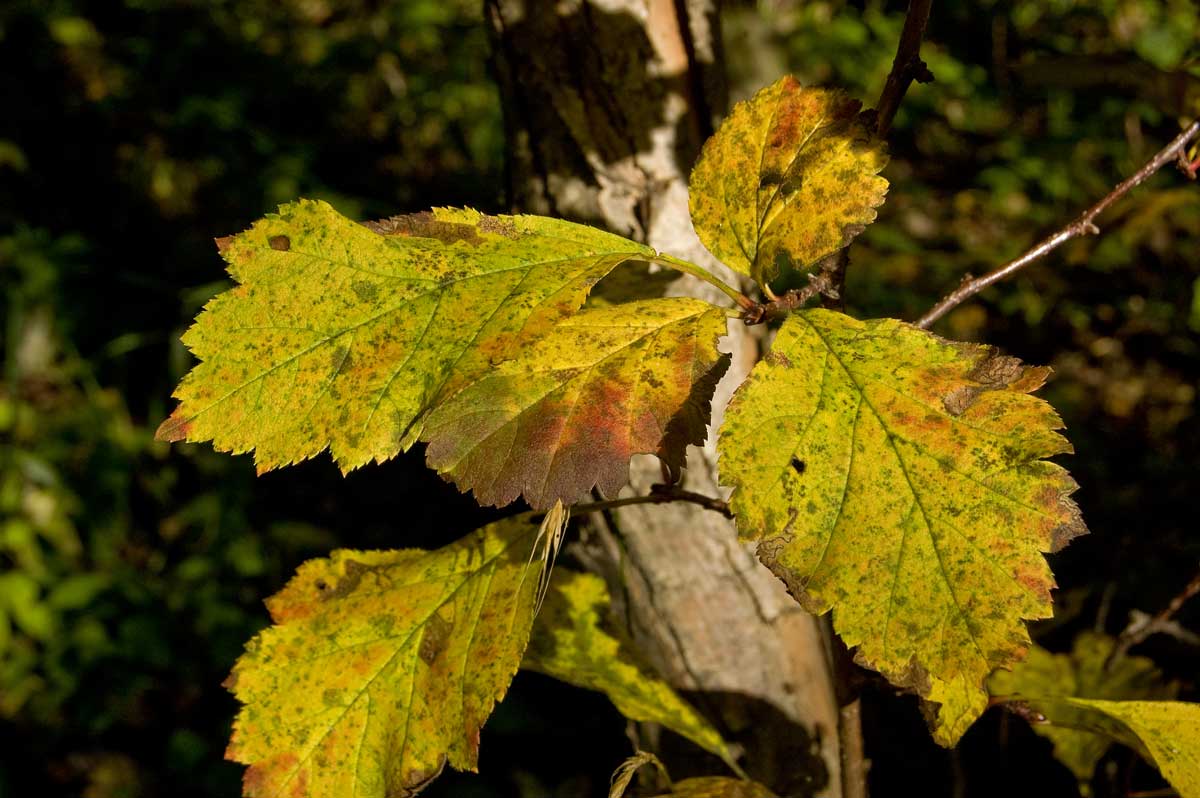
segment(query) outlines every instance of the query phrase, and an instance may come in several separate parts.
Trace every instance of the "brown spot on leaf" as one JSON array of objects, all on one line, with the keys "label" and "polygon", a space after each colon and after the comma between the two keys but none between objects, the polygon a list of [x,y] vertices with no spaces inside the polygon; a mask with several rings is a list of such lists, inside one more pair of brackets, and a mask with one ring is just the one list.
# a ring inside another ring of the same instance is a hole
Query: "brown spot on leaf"
[{"label": "brown spot on leaf", "polygon": [[444,651],[453,627],[439,613],[434,613],[426,624],[418,651],[420,658],[428,665],[432,665],[440,653]]},{"label": "brown spot on leaf", "polygon": [[219,253],[223,253],[227,250],[234,240],[236,236],[224,236],[215,238],[214,242],[216,245]]},{"label": "brown spot on leaf", "polygon": [[513,240],[518,238],[519,234],[514,224],[510,221],[492,216],[485,216],[481,218],[478,226],[481,231],[488,233],[497,234]]},{"label": "brown spot on leaf", "polygon": [[770,365],[781,365],[785,367],[791,367],[792,364],[789,358],[785,355],[772,349],[773,350],[768,351],[764,358]]},{"label": "brown spot on leaf", "polygon": [[175,442],[187,439],[191,426],[190,420],[177,414],[179,414],[178,408],[170,417],[163,421],[156,431],[155,436],[156,440],[167,442]]},{"label": "brown spot on leaf", "polygon": [[1062,496],[1059,500],[1061,506],[1065,508],[1069,515],[1068,520],[1055,527],[1051,533],[1051,552],[1056,552],[1062,549],[1075,538],[1087,534],[1088,530],[1077,504],[1071,499]]},{"label": "brown spot on leaf", "polygon": [[970,380],[978,384],[958,386],[943,397],[943,405],[949,414],[959,416],[971,407],[984,391],[1003,390],[1022,378],[1027,369],[1018,358],[999,354],[995,349],[988,347],[978,347],[984,351],[983,356],[966,376]]},{"label": "brown spot on leaf", "polygon": [[269,243],[270,248],[277,251],[289,251],[291,245],[290,238],[286,235],[277,235],[270,237],[268,244]]},{"label": "brown spot on leaf", "polygon": [[389,785],[386,798],[411,798],[421,792],[440,775],[445,765],[446,759],[443,755],[437,767],[427,770],[418,770],[409,775],[404,784],[394,785]]},{"label": "brown spot on leaf", "polygon": [[483,244],[484,240],[479,234],[479,229],[472,225],[454,222],[439,221],[432,212],[424,211],[414,214],[396,216],[373,222],[364,223],[366,227],[382,235],[398,235],[411,237],[434,238],[448,244],[462,242],[473,245]]},{"label": "brown spot on leaf", "polygon": [[[356,560],[346,560],[343,565],[344,575],[338,581],[336,585],[331,586],[319,579],[316,584],[323,600],[330,600],[344,597],[352,592],[358,587],[366,573],[374,569]],[[324,582],[325,587],[321,587]]]}]

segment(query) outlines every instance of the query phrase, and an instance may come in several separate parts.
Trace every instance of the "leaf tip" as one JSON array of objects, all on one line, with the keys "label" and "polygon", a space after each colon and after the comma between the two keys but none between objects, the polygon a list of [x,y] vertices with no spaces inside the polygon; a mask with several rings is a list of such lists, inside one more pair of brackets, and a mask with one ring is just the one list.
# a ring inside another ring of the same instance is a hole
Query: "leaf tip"
[{"label": "leaf tip", "polygon": [[171,416],[164,420],[157,429],[154,436],[155,440],[172,443],[186,440],[191,430],[191,420],[182,415],[182,406],[174,411]]}]

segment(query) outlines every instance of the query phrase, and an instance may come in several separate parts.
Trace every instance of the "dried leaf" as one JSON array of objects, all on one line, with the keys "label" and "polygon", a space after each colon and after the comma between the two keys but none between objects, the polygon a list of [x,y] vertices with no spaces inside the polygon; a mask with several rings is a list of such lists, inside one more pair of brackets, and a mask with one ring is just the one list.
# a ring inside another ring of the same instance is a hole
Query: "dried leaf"
[{"label": "dried leaf", "polygon": [[1030,643],[1023,619],[1050,617],[1053,578],[1041,552],[1054,551],[1086,530],[1069,495],[1077,487],[1064,469],[1041,458],[1071,450],[1051,406],[1028,394],[1042,385],[1049,369],[1029,368],[984,346],[951,343],[895,320],[858,321],[830,311],[810,310],[788,318],[769,352],[738,390],[728,410],[719,441],[722,482],[734,487],[731,503],[742,537],[758,541],[758,554],[810,611],[821,613],[835,607],[834,626],[860,662],[940,706],[934,735],[941,744],[952,745],[987,705],[984,680],[994,668],[1009,667],[1023,657]]},{"label": "dried leaf", "polygon": [[226,757],[250,766],[243,781],[247,798],[286,796],[383,798],[416,794],[448,764],[459,769],[475,770],[481,727],[506,690],[518,666],[530,632],[542,562],[532,557],[539,526],[527,515],[495,523],[438,550],[336,551],[327,559],[307,561],[283,590],[267,601],[274,623],[251,641],[227,683],[243,705]]},{"label": "dried leaf", "polygon": [[212,440],[216,449],[238,453],[254,450],[259,472],[312,457],[328,447],[343,471],[392,457],[417,441],[424,416],[436,401],[506,358],[514,340],[536,337],[581,306],[590,287],[623,260],[654,256],[647,247],[582,225],[531,216],[486,216],[470,210],[441,209],[364,226],[350,221],[322,202],[298,201],[257,222],[250,230],[219,243],[238,286],[212,300],[183,340],[201,361],[176,389],[180,405],[158,431],[160,440]]},{"label": "dried leaf", "polygon": [[724,311],[698,299],[672,298],[587,309],[559,323],[547,336],[520,346],[512,359],[481,377],[431,413],[423,432],[429,464],[464,490],[472,490],[480,504],[504,505],[522,495],[533,508],[549,508],[557,499],[571,504],[596,485],[604,495],[614,495],[628,480],[628,462],[635,453],[655,453],[676,470],[682,466],[686,445],[704,441],[711,395],[729,359],[717,351],[717,339],[727,331]]},{"label": "dried leaf", "polygon": [[671,686],[640,661],[631,644],[615,631],[607,629],[603,621],[608,612],[610,597],[603,579],[588,573],[559,571],[553,579],[546,603],[536,621],[522,667],[544,673],[571,684],[605,693],[624,717],[637,721],[658,723],[724,759],[736,772],[740,772],[719,732],[674,691]]},{"label": "dried leaf", "polygon": [[802,87],[794,77],[786,76],[745,102],[737,104],[714,136],[706,144],[690,178],[690,207],[694,227],[702,242],[724,264],[764,285],[786,268],[803,269],[844,247],[874,219],[887,191],[887,181],[877,174],[888,161],[881,142],[874,140],[858,119],[860,104],[836,90]]}]

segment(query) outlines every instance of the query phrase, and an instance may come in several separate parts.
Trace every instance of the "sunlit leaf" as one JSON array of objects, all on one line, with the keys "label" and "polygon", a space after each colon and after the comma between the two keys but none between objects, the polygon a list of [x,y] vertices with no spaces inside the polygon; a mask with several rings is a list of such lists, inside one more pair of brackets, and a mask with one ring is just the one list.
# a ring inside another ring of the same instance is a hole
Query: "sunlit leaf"
[{"label": "sunlit leaf", "polygon": [[595,486],[606,495],[614,495],[628,480],[628,462],[634,453],[656,453],[676,470],[682,465],[686,445],[703,443],[712,393],[729,360],[717,352],[717,339],[727,331],[724,311],[698,299],[656,299],[585,310],[563,321],[542,339],[519,345],[512,358],[433,410],[423,432],[429,463],[465,490],[471,489],[480,503],[503,505],[522,495],[535,508],[547,508],[557,500],[571,503]]},{"label": "sunlit leaf", "polygon": [[181,403],[157,433],[164,440],[212,441],[217,449],[241,453],[252,449],[260,471],[306,459],[328,447],[343,471],[391,457],[417,440],[424,415],[435,401],[504,359],[514,340],[534,337],[579,308],[591,286],[621,261],[654,255],[642,245],[582,225],[532,216],[490,217],[468,210],[441,209],[363,226],[343,217],[322,201],[287,204],[243,233],[219,242],[237,286],[212,300],[183,339],[200,361],[175,392]]},{"label": "sunlit leaf", "polygon": [[1076,486],[1064,469],[1041,458],[1071,450],[1051,406],[1028,394],[1043,384],[1049,369],[1027,367],[984,346],[952,343],[894,320],[859,321],[830,311],[812,310],[788,318],[769,352],[738,390],[728,410],[718,444],[722,482],[735,488],[731,500],[741,536],[758,542],[758,554],[805,606],[818,614],[834,608],[834,626],[860,662],[939,705],[934,736],[951,745],[986,707],[985,679],[992,670],[1019,662],[1030,644],[1023,619],[1050,617],[1053,577],[1041,553],[1055,550],[1086,530],[1069,495]]},{"label": "sunlit leaf", "polygon": [[715,135],[708,140],[692,173],[689,186],[692,221],[701,240],[716,257],[731,268],[765,284],[786,268],[803,269],[846,245],[874,219],[887,191],[887,181],[877,174],[888,161],[881,142],[875,141],[857,118],[861,104],[836,90],[804,87],[788,75],[735,107]]},{"label": "sunlit leaf", "polygon": [[414,794],[448,764],[459,769],[475,769],[481,726],[507,690],[528,640],[542,563],[532,550],[539,526],[528,515],[495,523],[439,550],[343,551],[304,564],[284,589],[267,601],[274,623],[251,641],[227,683],[242,703],[227,757],[250,766],[244,780],[246,796],[379,797]]},{"label": "sunlit leaf", "polygon": [[1053,742],[1055,756],[1076,775],[1085,794],[1096,764],[1112,743],[1109,737],[1085,731],[1086,725],[1084,714],[1088,712],[1065,702],[1065,698],[1121,699],[1164,698],[1174,693],[1152,661],[1145,657],[1123,656],[1110,660],[1115,646],[1114,637],[1085,631],[1077,636],[1071,654],[1053,654],[1038,646],[1032,647],[1026,659],[1009,671],[999,670],[988,679],[988,690],[995,697],[1027,702],[1035,711],[1045,715],[1051,723],[1034,723],[1033,730]]},{"label": "sunlit leaf", "polygon": [[661,678],[640,661],[629,642],[604,623],[610,599],[604,580],[592,574],[560,570],[554,576],[548,596],[535,624],[522,667],[544,673],[571,684],[605,693],[624,717],[637,721],[658,723],[724,759],[736,768],[722,736]]}]

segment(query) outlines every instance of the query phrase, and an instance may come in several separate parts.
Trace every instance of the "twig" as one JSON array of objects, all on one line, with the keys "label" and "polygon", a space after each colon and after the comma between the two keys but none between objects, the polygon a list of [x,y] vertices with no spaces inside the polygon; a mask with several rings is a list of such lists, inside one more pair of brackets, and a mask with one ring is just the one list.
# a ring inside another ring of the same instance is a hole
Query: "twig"
[{"label": "twig", "polygon": [[573,515],[583,513],[597,512],[635,504],[660,504],[674,502],[684,502],[696,504],[708,510],[720,513],[727,518],[733,518],[733,514],[726,501],[713,497],[685,490],[673,485],[656,484],[651,486],[650,493],[646,495],[599,501],[574,505],[571,509]]},{"label": "twig", "polygon": [[1119,635],[1116,645],[1108,660],[1110,662],[1120,658],[1133,646],[1142,642],[1152,634],[1168,629],[1172,618],[1183,606],[1187,601],[1200,593],[1200,572],[1197,572],[1178,594],[1173,597],[1164,608],[1155,615],[1146,619],[1132,623]]},{"label": "twig", "polygon": [[989,286],[1006,278],[1070,240],[1088,234],[1098,234],[1101,230],[1093,223],[1096,217],[1166,165],[1176,159],[1183,150],[1200,132],[1200,120],[1191,124],[1169,144],[1131,176],[1121,183],[1102,199],[1088,209],[1074,221],[1039,243],[1020,257],[981,277],[972,278],[968,275],[961,284],[914,323],[918,327],[926,329],[952,309]]},{"label": "twig", "polygon": [[927,65],[920,59],[919,52],[931,10],[932,0],[910,0],[894,61],[876,108],[876,136],[883,139],[889,131],[895,115],[906,92],[913,80],[923,83],[931,82],[934,78]]},{"label": "twig", "polygon": [[837,298],[838,294],[832,285],[828,272],[822,271],[815,274],[808,274],[809,284],[803,288],[789,290],[782,295],[763,303],[757,303],[742,312],[741,317],[746,326],[754,325],[781,318],[802,307],[815,297],[821,295]]}]

